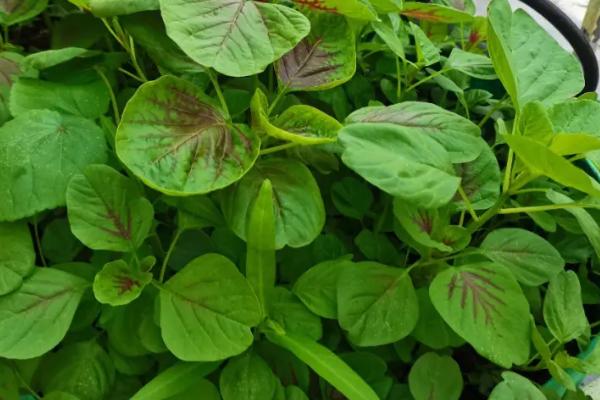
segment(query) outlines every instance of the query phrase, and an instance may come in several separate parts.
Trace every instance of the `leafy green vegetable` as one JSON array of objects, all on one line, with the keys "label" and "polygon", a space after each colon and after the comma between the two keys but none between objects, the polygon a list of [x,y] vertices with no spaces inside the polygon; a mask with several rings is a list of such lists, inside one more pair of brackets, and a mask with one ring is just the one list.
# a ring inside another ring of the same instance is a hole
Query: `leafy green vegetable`
[{"label": "leafy green vegetable", "polygon": [[600,299],[600,182],[600,105],[593,93],[580,95],[584,82],[581,64],[523,10],[513,11],[508,0],[491,0],[487,16],[476,15],[475,0],[402,1],[398,0],[0,0],[0,395],[1,399],[98,400],[400,400],[516,399],[584,400],[579,376],[600,374],[598,303]]}]

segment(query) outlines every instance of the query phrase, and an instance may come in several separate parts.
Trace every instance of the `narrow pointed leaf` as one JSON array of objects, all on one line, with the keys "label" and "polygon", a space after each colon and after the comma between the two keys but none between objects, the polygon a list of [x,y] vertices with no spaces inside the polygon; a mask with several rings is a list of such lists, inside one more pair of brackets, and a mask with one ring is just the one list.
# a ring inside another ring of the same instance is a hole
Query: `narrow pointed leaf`
[{"label": "narrow pointed leaf", "polygon": [[116,149],[119,157],[131,171],[151,187],[171,195],[182,195],[201,194],[225,187],[237,180],[247,172],[258,156],[259,140],[247,127],[226,121],[211,99],[189,82],[169,76],[165,76],[157,80],[142,85],[128,104],[124,113],[116,135]]},{"label": "narrow pointed leaf", "polygon": [[467,23],[473,21],[474,16],[466,12],[453,8],[438,4],[407,1],[403,4],[401,13],[406,16],[420,20],[428,21],[436,23]]},{"label": "narrow pointed leaf", "polygon": [[307,364],[320,376],[326,380],[345,396],[352,400],[378,400],[379,398],[370,386],[353,370],[342,360],[327,348],[319,343],[303,337],[287,334],[268,333],[267,338],[272,342],[288,350],[301,360]]},{"label": "narrow pointed leaf", "polygon": [[264,312],[266,313],[266,301],[270,293],[275,286],[276,276],[275,239],[276,235],[275,230],[275,210],[273,196],[273,190],[270,180],[265,180],[262,184],[250,211],[246,235],[247,239],[246,274],[248,281],[254,290],[260,302]]}]

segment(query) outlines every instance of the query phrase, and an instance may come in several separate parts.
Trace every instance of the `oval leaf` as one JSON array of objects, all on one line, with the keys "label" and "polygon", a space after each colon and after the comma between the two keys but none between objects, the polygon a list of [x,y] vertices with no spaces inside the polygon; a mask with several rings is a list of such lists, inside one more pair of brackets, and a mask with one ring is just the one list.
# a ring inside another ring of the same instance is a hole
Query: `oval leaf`
[{"label": "oval leaf", "polygon": [[490,395],[489,400],[520,400],[526,398],[530,400],[547,400],[547,398],[530,380],[510,371],[502,372],[503,381],[496,386]]},{"label": "oval leaf", "polygon": [[128,103],[116,134],[116,149],[119,157],[127,167],[148,185],[167,194],[176,195],[202,194],[222,188],[236,181],[249,170],[258,156],[259,140],[246,126],[232,124],[226,121],[220,111],[212,104],[212,100],[193,85],[181,79],[168,76],[164,76],[157,80],[142,85]]},{"label": "oval leaf", "polygon": [[530,333],[529,312],[529,305],[519,285],[510,272],[504,266],[488,263],[482,263],[450,268],[438,274],[430,286],[430,297],[436,309],[451,328],[473,346],[477,352],[499,365],[509,369],[512,364],[521,364],[527,361],[529,354]]},{"label": "oval leaf", "polygon": [[0,243],[2,243],[0,250],[0,296],[4,295],[18,288],[26,277],[33,271],[36,255],[34,249],[30,231],[27,225],[23,223],[0,223]]},{"label": "oval leaf", "polygon": [[454,173],[449,154],[443,147],[430,137],[425,135],[415,135],[413,130],[387,123],[361,123],[347,126],[340,132],[340,140],[344,147],[342,159],[345,164],[371,183],[386,192],[424,208],[438,208],[448,203],[456,193],[460,180]]},{"label": "oval leaf", "polygon": [[38,357],[48,352],[60,342],[66,334],[84,291],[89,284],[83,279],[56,269],[44,268],[38,268],[23,284],[19,289],[0,298],[0,331],[5,333],[0,337],[0,356],[13,359],[26,359]]},{"label": "oval leaf", "polygon": [[523,229],[513,228],[496,229],[487,235],[481,245],[482,253],[491,260],[506,267],[511,271],[518,281],[525,285],[532,286],[538,286],[548,281],[563,270],[565,262],[558,251],[547,241],[536,234]]},{"label": "oval leaf", "polygon": [[[239,182],[223,194],[222,201],[222,207],[224,216],[232,230],[242,239],[247,240],[248,224],[248,216],[250,212],[250,207],[265,179],[269,179],[272,185],[275,200],[276,218],[275,222],[276,238],[276,248],[279,249],[286,245],[293,247],[302,247],[312,242],[322,230],[325,220],[325,211],[319,188],[311,172],[304,164],[291,159],[269,158],[261,161]],[[303,210],[300,214],[299,209]]]},{"label": "oval leaf", "polygon": [[236,0],[225,2],[221,0],[211,0],[199,2],[191,2],[187,0],[160,0],[161,14],[165,22],[168,34],[190,58],[203,66],[213,68],[222,74],[239,77],[253,75],[261,72],[269,65],[294,47],[310,31],[310,23],[299,11],[280,5],[248,0]]},{"label": "oval leaf", "polygon": [[354,34],[345,18],[335,15],[321,13],[311,15],[311,31],[309,36],[302,41],[278,61],[276,69],[281,88],[279,90],[292,91],[325,90],[339,85],[351,79],[356,69],[356,55]]},{"label": "oval leaf", "polygon": [[363,262],[342,271],[338,281],[337,301],[338,305],[338,317],[341,327],[347,330],[351,341],[360,346],[374,346],[387,344],[395,342],[407,336],[415,327],[418,317],[418,303],[415,291],[410,277],[405,269],[396,268],[372,262]]},{"label": "oval leaf", "polygon": [[224,400],[256,400],[275,399],[278,391],[282,389],[280,382],[264,359],[254,352],[250,351],[229,361],[223,370],[220,376],[219,383],[220,391]]},{"label": "oval leaf", "polygon": [[160,323],[165,344],[174,355],[183,361],[214,361],[224,359],[243,352],[252,344],[253,338],[251,328],[260,322],[261,312],[259,303],[250,286],[233,263],[223,256],[215,254],[207,254],[192,261],[166,283],[160,294]]},{"label": "oval leaf", "polygon": [[358,110],[349,115],[346,120],[347,123],[358,123],[362,122],[375,123],[391,123],[411,130],[416,134],[428,135],[442,145],[450,154],[451,159],[454,163],[473,161],[482,151],[479,138],[480,132],[479,127],[467,119],[431,103],[419,102],[404,102],[389,106],[382,106],[366,107]]},{"label": "oval leaf", "polygon": [[151,203],[143,197],[135,183],[107,165],[90,165],[82,173],[73,177],[67,189],[67,207],[69,220],[73,234],[83,243],[92,249],[131,252],[141,245],[149,233],[153,220],[153,208]]},{"label": "oval leaf", "polygon": [[553,278],[550,282],[544,301],[543,312],[544,320],[548,328],[554,337],[561,343],[565,343],[574,339],[585,333],[589,325],[583,306],[581,294],[581,286],[576,273],[572,271],[564,271]]},{"label": "oval leaf", "polygon": [[408,379],[410,391],[415,400],[459,400],[463,387],[463,381],[459,365],[450,356],[441,356],[435,353],[430,352],[419,357],[412,367],[409,373]]},{"label": "oval leaf", "polygon": [[123,260],[117,260],[105,264],[101,271],[95,277],[93,285],[93,289],[95,297],[100,303],[118,306],[127,304],[139,297],[143,289],[152,279],[152,273],[146,272],[136,271]]}]

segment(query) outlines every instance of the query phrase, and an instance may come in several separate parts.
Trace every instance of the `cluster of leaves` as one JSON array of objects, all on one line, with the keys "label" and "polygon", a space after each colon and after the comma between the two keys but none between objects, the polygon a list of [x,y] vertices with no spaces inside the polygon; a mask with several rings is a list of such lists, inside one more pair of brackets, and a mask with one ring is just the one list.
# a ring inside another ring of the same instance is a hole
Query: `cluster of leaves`
[{"label": "cluster of leaves", "polygon": [[577,97],[584,84],[580,65],[522,10],[512,11],[506,0],[492,0],[487,17],[476,17],[472,1],[330,0],[3,0],[0,9],[0,197],[0,399],[15,400],[24,392],[44,400],[163,399],[244,400],[348,399],[353,400],[586,399],[576,382],[581,374],[600,374],[600,351],[592,337],[598,322],[600,259],[600,186],[580,161],[600,159],[600,105],[592,93]]}]

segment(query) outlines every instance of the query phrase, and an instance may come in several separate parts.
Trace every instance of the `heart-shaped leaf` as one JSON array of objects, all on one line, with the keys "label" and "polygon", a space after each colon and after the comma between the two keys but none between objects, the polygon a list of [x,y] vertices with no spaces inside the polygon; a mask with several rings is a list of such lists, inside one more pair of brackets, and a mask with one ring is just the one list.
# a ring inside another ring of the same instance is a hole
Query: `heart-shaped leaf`
[{"label": "heart-shaped leaf", "polygon": [[236,181],[249,170],[258,156],[259,140],[246,126],[233,124],[226,120],[210,98],[201,92],[198,88],[184,80],[169,76],[165,76],[157,80],[142,85],[128,104],[116,133],[116,148],[118,156],[127,166],[134,173],[148,185],[167,194],[176,195],[202,194],[225,187]]},{"label": "heart-shaped leaf", "polygon": [[428,135],[415,135],[413,130],[387,123],[357,123],[346,126],[338,135],[344,148],[342,159],[344,163],[372,184],[386,192],[424,208],[438,208],[448,203],[454,197],[461,180],[455,176],[448,152],[437,142]]},{"label": "heart-shaped leaf", "polygon": [[518,283],[509,270],[498,264],[481,263],[450,268],[438,274],[430,285],[430,296],[433,304],[442,317],[451,328],[473,346],[477,352],[499,365],[509,369],[512,364],[521,364],[527,361],[529,354],[530,337],[529,304]]},{"label": "heart-shaped leaf", "polygon": [[0,176],[0,197],[4,199],[0,204],[0,220],[15,220],[32,215],[40,211],[64,205],[67,185],[72,176],[80,172],[85,166],[95,163],[103,163],[106,159],[106,147],[105,136],[101,129],[89,120],[79,117],[63,115],[53,111],[39,110],[25,113],[8,122],[0,128],[0,168],[3,172]]},{"label": "heart-shaped leaf", "polygon": [[221,0],[211,0],[199,2],[191,2],[187,0],[160,0],[161,12],[168,34],[189,57],[203,66],[213,68],[223,74],[236,77],[253,75],[261,72],[269,65],[297,45],[299,41],[309,33],[310,23],[300,12],[285,6],[250,0],[232,0],[225,3]]},{"label": "heart-shaped leaf", "polygon": [[183,361],[214,361],[224,359],[241,353],[251,345],[253,340],[251,328],[260,322],[261,314],[260,305],[251,287],[233,263],[223,256],[216,254],[208,254],[195,259],[169,280],[160,293],[160,323],[165,344],[174,355]]},{"label": "heart-shaped leaf", "polygon": [[[275,226],[276,236],[276,248],[279,249],[286,245],[293,247],[302,247],[312,242],[319,234],[324,226],[325,218],[325,209],[318,185],[309,169],[304,164],[291,159],[271,158],[259,161],[252,170],[239,182],[224,193],[222,197],[222,207],[224,216],[232,230],[241,238],[246,240],[248,233],[248,217],[250,213],[250,208],[259,190],[265,179],[269,179],[272,185],[276,212]],[[301,208],[303,212],[296,212]]]},{"label": "heart-shaped leaf", "polygon": [[130,252],[138,248],[146,238],[152,225],[153,215],[153,208],[151,203],[143,197],[136,184],[113,169],[105,165],[90,165],[80,174],[73,177],[67,189],[67,209],[72,232],[81,242],[92,249]]},{"label": "heart-shaped leaf", "polygon": [[289,52],[280,59],[277,64],[277,75],[281,86],[280,90],[290,91],[325,90],[339,85],[351,79],[356,69],[356,54],[354,33],[345,18],[324,13],[311,15],[311,33]]},{"label": "heart-shaped leaf", "polygon": [[26,224],[22,223],[0,223],[0,242],[2,245],[0,248],[0,296],[8,293],[19,287],[25,277],[31,273],[34,268],[35,259],[36,255],[34,250],[30,232]]}]

